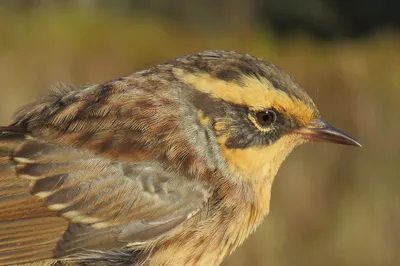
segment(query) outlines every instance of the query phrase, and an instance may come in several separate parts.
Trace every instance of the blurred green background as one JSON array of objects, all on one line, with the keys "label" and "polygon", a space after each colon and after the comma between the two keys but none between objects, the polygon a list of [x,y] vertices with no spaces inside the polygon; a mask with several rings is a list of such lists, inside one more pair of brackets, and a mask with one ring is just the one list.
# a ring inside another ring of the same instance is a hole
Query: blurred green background
[{"label": "blurred green background", "polygon": [[399,143],[400,133],[400,31],[399,1],[382,1],[284,0],[280,1],[258,0],[191,1],[185,0],[65,1],[32,1],[0,0],[0,123],[10,123],[12,114],[20,107],[59,81],[75,85],[100,82],[130,73],[177,56],[209,49],[235,50],[254,54],[278,65],[294,75],[312,97],[327,120],[355,137],[365,146],[361,149],[327,144],[307,145],[296,150],[283,165],[273,187],[271,213],[259,229],[230,257],[224,262],[224,266],[257,265],[288,266],[381,265],[400,265],[400,148]]}]

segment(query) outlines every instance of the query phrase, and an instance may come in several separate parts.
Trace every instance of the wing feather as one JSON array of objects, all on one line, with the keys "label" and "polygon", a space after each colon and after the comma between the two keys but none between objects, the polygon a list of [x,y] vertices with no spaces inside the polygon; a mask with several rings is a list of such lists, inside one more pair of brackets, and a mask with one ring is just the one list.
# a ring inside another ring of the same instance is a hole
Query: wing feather
[{"label": "wing feather", "polygon": [[[188,152],[182,145],[183,138],[177,130],[177,120],[172,111],[169,115],[170,102],[150,95],[139,98],[128,98],[124,87],[119,91],[112,86],[106,84],[101,86],[92,86],[82,90],[68,91],[50,97],[23,110],[13,125],[0,129],[0,265],[20,263],[70,255],[84,254],[90,250],[116,250],[137,242],[152,241],[163,236],[200,211],[208,201],[211,191],[205,183],[185,175],[165,161],[166,156],[173,158],[185,158]],[[113,89],[113,95],[106,92]]]},{"label": "wing feather", "polygon": [[[129,244],[151,240],[161,236],[171,230],[202,209],[210,195],[209,189],[198,181],[188,180],[172,171],[168,172],[162,164],[155,161],[151,162],[133,163],[116,161],[68,148],[64,148],[38,140],[22,138],[19,145],[12,146],[14,152],[10,149],[8,162],[1,165],[0,214],[0,264],[4,261],[20,262],[26,259],[21,253],[32,254],[33,261],[51,251],[53,256],[63,256],[83,252],[89,249],[102,250],[122,248]],[[18,155],[17,159],[10,154]],[[62,153],[66,154],[63,161]],[[51,158],[54,151],[54,160]]]}]

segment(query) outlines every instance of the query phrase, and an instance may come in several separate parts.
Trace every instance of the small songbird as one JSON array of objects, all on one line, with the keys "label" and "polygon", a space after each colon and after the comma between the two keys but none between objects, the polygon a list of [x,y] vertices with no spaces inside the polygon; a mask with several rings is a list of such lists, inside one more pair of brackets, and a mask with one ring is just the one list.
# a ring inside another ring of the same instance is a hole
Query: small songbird
[{"label": "small songbird", "polygon": [[357,141],[325,122],[313,102],[292,77],[276,66],[250,55],[229,51],[206,51],[197,54],[187,55],[105,83],[77,88],[61,85],[47,95],[21,110],[11,125],[0,128],[0,265],[174,265],[218,265],[252,233],[268,213],[272,182],[283,160],[298,145],[312,141],[321,141],[360,146]]}]

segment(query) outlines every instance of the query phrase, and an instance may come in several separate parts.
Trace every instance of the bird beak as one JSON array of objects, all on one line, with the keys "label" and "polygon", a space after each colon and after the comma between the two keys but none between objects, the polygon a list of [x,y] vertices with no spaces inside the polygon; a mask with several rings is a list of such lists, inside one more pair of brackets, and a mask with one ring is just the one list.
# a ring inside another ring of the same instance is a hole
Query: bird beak
[{"label": "bird beak", "polygon": [[304,138],[313,141],[324,141],[341,144],[361,147],[362,145],[357,141],[353,138],[345,133],[335,128],[323,120],[321,119],[315,119],[310,122],[306,127],[299,130],[296,132]]}]

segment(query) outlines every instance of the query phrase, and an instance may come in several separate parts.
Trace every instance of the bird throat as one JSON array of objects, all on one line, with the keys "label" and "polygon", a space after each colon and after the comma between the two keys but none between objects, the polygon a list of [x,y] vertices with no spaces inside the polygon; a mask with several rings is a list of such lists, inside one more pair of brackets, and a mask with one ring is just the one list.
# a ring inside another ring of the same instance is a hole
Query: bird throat
[{"label": "bird throat", "polygon": [[226,160],[235,183],[239,184],[244,189],[237,189],[235,193],[240,193],[234,197],[239,197],[243,198],[235,214],[235,220],[230,229],[232,231],[231,235],[237,235],[235,243],[232,243],[232,247],[229,254],[246,239],[248,235],[255,230],[269,212],[272,184],[279,168],[287,156],[294,148],[303,142],[294,136],[284,136],[273,144],[263,147],[256,147],[244,149],[230,149],[221,144],[221,150]]},{"label": "bird throat", "polygon": [[272,184],[274,178],[280,166],[290,152],[297,146],[301,144],[301,140],[291,135],[285,135],[271,145],[256,147],[251,147],[243,149],[233,149],[226,147],[223,139],[219,139],[220,150],[224,157],[232,176],[239,182],[244,182],[258,186],[262,186],[266,184],[265,182]]}]

